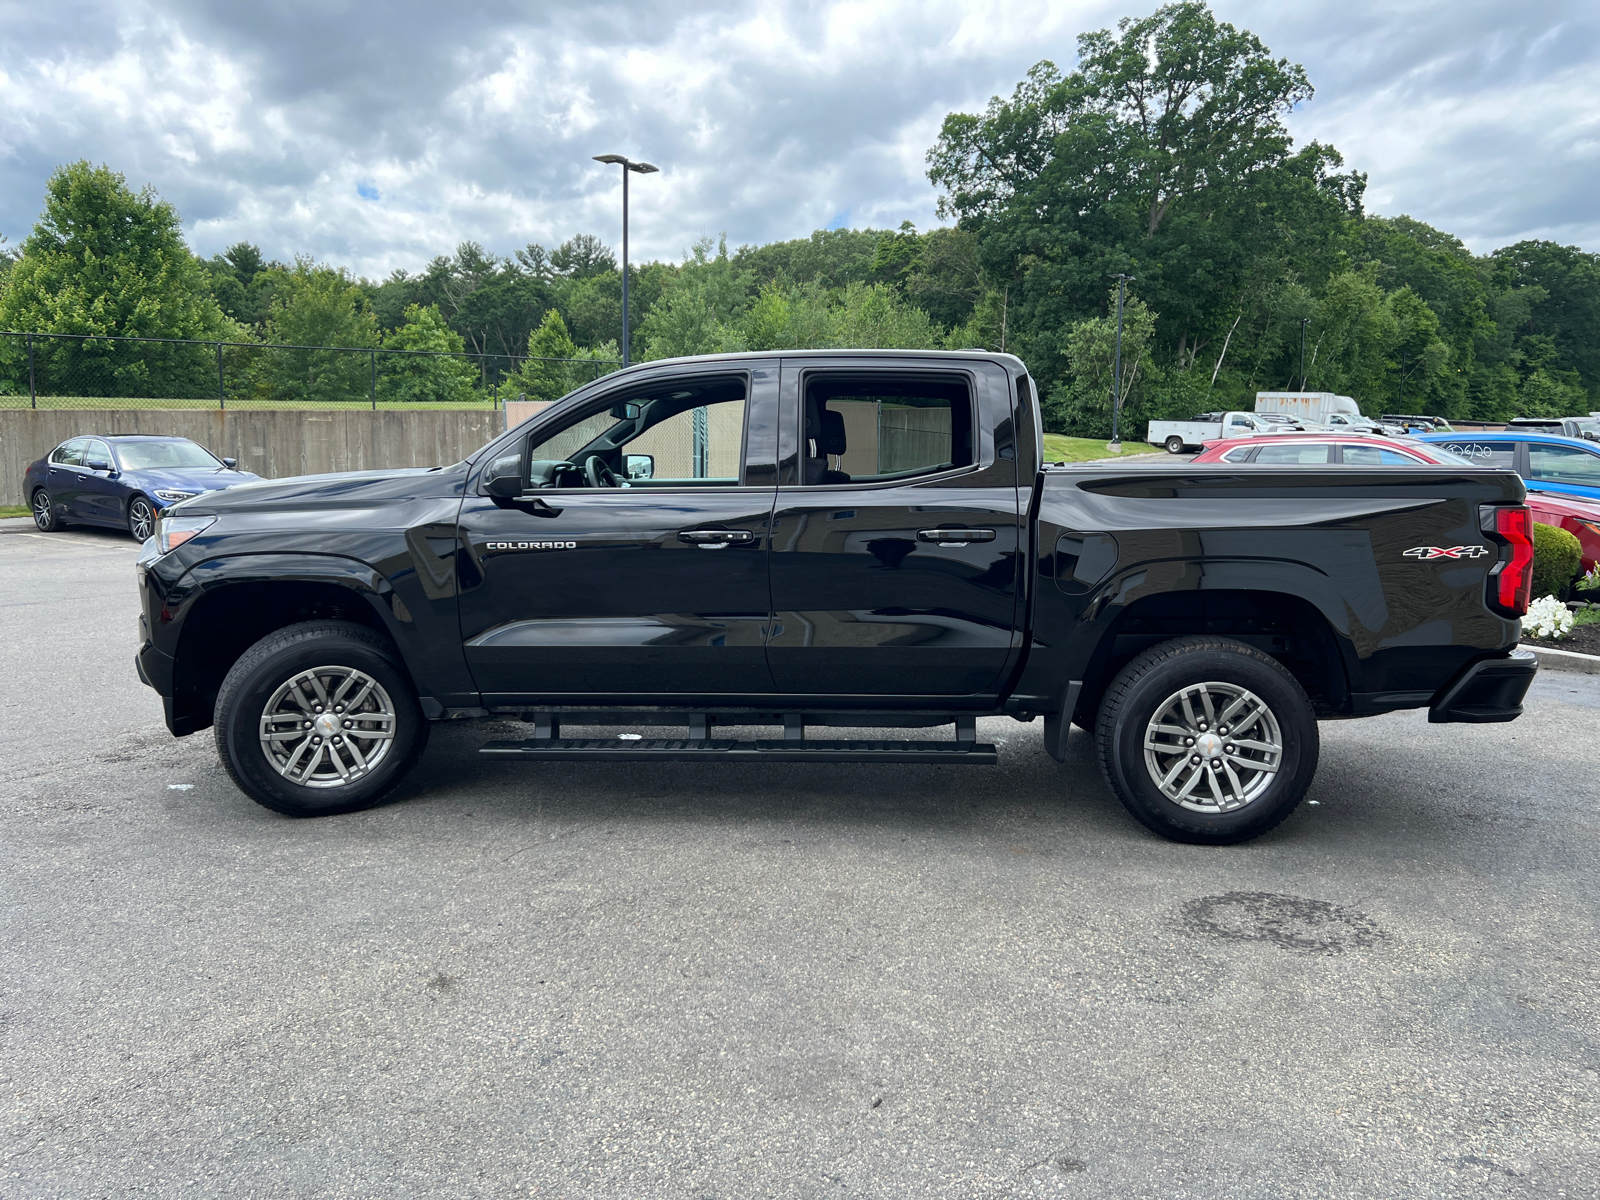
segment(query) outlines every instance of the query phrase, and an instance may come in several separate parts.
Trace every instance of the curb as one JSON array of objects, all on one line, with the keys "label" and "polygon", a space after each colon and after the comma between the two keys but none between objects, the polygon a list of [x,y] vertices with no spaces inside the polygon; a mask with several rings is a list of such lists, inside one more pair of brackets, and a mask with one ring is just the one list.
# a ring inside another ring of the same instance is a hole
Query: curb
[{"label": "curb", "polygon": [[1600,656],[1531,645],[1524,643],[1520,648],[1531,652],[1536,656],[1541,670],[1547,670],[1589,674],[1600,674]]}]

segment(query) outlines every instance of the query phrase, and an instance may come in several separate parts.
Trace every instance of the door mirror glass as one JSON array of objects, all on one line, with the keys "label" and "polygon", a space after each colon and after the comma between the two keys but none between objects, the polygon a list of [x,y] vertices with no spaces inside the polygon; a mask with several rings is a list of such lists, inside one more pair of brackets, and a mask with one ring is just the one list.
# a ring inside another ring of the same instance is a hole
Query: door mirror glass
[{"label": "door mirror glass", "polygon": [[610,409],[610,416],[616,420],[636,420],[640,415],[642,410],[639,404],[631,401],[617,404]]},{"label": "door mirror glass", "polygon": [[523,493],[521,474],[522,457],[520,453],[500,456],[492,462],[485,471],[482,482],[483,489],[491,497],[508,500],[515,499]]},{"label": "door mirror glass", "polygon": [[628,479],[652,479],[654,474],[654,456],[647,454],[627,454],[626,459],[626,474]]}]

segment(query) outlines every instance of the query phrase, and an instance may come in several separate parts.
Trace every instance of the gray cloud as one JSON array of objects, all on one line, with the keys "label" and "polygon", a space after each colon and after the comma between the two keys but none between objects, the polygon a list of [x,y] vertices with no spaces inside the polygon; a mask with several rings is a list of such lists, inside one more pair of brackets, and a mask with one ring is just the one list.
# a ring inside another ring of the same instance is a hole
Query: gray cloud
[{"label": "gray cloud", "polygon": [[[1070,66],[1077,33],[1148,8],[1106,3],[726,0],[693,8],[646,1],[557,8],[487,2],[376,5],[70,2],[0,9],[0,230],[18,241],[37,216],[44,180],[55,164],[86,156],[153,185],[183,213],[193,246],[205,254],[245,237],[279,258],[303,252],[374,275],[418,263],[468,237],[504,254],[532,239],[551,242],[581,230],[617,240],[618,174],[589,160],[610,150],[658,162],[663,174],[636,181],[633,226],[635,256],[676,256],[698,237],[726,232],[734,244],[800,236],[821,225],[934,224],[934,197],[922,160],[946,112],[979,107],[1044,56]],[[1218,0],[1217,11],[1308,68],[1319,92],[1291,121],[1297,137],[1329,140],[1370,177],[1370,207],[1431,221],[1483,250],[1530,235],[1600,246],[1600,220],[1590,199],[1600,181],[1600,23],[1578,4],[1394,4]]]}]

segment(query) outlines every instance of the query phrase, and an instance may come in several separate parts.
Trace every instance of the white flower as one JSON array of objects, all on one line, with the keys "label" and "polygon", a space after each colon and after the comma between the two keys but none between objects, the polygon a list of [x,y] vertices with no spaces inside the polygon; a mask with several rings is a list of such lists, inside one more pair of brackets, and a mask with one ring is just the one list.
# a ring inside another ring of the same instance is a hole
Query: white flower
[{"label": "white flower", "polygon": [[1557,640],[1568,637],[1573,625],[1573,615],[1564,603],[1551,596],[1546,596],[1532,602],[1523,621],[1524,630],[1530,636],[1538,639]]}]

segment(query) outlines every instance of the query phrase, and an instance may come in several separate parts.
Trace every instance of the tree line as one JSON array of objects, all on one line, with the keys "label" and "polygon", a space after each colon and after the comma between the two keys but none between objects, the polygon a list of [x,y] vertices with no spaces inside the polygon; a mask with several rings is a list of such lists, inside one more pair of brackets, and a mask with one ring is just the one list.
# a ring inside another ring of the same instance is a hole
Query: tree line
[{"label": "tree line", "polygon": [[[1314,92],[1304,71],[1194,0],[1079,37],[1077,68],[1066,74],[1046,60],[982,113],[951,113],[927,159],[945,227],[817,231],[805,238],[737,248],[702,239],[678,261],[630,266],[631,355],[638,360],[724,351],[838,347],[983,348],[1020,354],[1039,384],[1049,428],[1095,437],[1109,434],[1113,391],[1131,430],[1148,418],[1251,405],[1255,390],[1303,387],[1352,394],[1366,412],[1409,412],[1488,420],[1600,409],[1600,254],[1534,240],[1475,255],[1454,236],[1410,218],[1365,213],[1366,177],[1321,142],[1294,147],[1283,119]],[[313,260],[269,261],[248,242],[205,260],[187,251],[177,213],[148,188],[136,194],[110,169],[75,162],[50,177],[42,219],[16,252],[0,243],[0,328],[41,332],[106,333],[505,356],[502,360],[385,359],[379,390],[390,399],[458,399],[487,388],[553,399],[620,359],[621,277],[613,251],[592,234],[496,255],[475,242],[377,282]],[[74,372],[104,395],[156,394],[216,371],[197,351],[54,343],[45,369]],[[367,392],[366,357],[299,350],[255,358],[259,394],[298,399]],[[1128,276],[1121,378],[1112,380],[1116,275]],[[17,386],[15,345],[0,345],[0,389]]]}]

